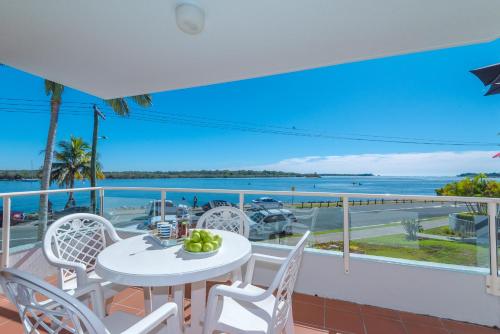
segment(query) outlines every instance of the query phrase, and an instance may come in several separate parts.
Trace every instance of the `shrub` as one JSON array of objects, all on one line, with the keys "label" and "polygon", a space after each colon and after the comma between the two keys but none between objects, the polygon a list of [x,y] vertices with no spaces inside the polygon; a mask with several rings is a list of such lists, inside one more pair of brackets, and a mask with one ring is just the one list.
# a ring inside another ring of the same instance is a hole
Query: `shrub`
[{"label": "shrub", "polygon": [[417,239],[417,233],[423,231],[423,228],[420,223],[417,219],[412,219],[408,218],[402,220],[401,223],[407,235],[406,238],[411,241],[416,241]]}]

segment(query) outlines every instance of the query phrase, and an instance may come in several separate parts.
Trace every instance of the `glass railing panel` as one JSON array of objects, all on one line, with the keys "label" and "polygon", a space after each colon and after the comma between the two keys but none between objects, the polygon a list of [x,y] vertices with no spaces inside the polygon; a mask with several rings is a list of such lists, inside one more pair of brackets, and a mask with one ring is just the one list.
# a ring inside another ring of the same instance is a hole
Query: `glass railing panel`
[{"label": "glass railing panel", "polygon": [[489,264],[488,220],[477,204],[441,202],[434,201],[392,200],[370,205],[351,205],[349,209],[350,215],[350,249],[352,253],[371,255],[413,261],[422,261],[440,264],[487,268]]},{"label": "glass railing panel", "polygon": [[[38,229],[42,229],[39,220],[39,205],[40,195],[31,195],[29,196],[17,196],[11,198],[11,220],[10,239],[9,239],[11,251],[16,251],[31,247],[39,241],[41,233]],[[86,213],[90,212],[90,196],[89,192],[74,192],[73,194],[69,193],[57,193],[48,195],[47,227],[53,222],[58,219],[69,214],[78,213]]]},{"label": "glass railing panel", "polygon": [[[199,218],[206,212],[211,209],[222,206],[229,206],[239,208],[239,194],[193,192],[185,193],[168,192],[166,197],[171,200],[177,207],[181,207],[180,211],[184,212],[185,217],[179,217],[183,221],[189,222],[190,228],[196,228]],[[187,211],[184,210],[185,207]]]},{"label": "glass railing panel", "polygon": [[152,218],[160,216],[160,206],[161,196],[160,192],[152,191],[137,191],[121,190],[119,191],[106,191],[103,201],[103,216],[109,220],[116,228],[120,229],[129,230],[134,232],[147,231]]},{"label": "glass railing panel", "polygon": [[250,238],[253,241],[273,244],[290,245],[295,245],[306,231],[311,231],[311,235],[308,241],[308,247],[337,251],[343,251],[339,245],[342,241],[343,213],[341,203],[335,198],[315,197],[295,195],[284,196],[266,195],[258,196],[252,195],[245,197],[245,209],[251,223]]}]

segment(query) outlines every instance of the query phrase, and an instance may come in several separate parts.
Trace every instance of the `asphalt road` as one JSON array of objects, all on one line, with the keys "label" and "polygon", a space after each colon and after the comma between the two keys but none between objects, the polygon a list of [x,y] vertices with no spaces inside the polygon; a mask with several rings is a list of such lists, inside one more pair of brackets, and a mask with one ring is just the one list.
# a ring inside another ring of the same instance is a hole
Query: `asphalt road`
[{"label": "asphalt road", "polygon": [[[358,227],[380,225],[401,221],[406,218],[425,219],[441,217],[446,220],[449,213],[466,211],[466,207],[462,205],[456,207],[450,203],[446,204],[434,203],[403,203],[401,204],[387,204],[352,206],[349,207],[351,222],[351,227]],[[301,219],[300,216],[304,216],[308,214],[311,209],[294,209],[292,210],[299,218],[298,230],[311,229],[316,232],[343,228],[343,208],[329,207],[331,208],[319,208],[318,217],[314,226],[311,226],[311,219]],[[37,229],[36,222],[26,223],[11,227],[10,245],[13,247],[31,243],[36,241]],[[110,216],[111,220],[115,226],[122,227],[130,224],[134,225],[144,220],[145,214],[143,209],[127,209],[129,210],[116,211]]]}]

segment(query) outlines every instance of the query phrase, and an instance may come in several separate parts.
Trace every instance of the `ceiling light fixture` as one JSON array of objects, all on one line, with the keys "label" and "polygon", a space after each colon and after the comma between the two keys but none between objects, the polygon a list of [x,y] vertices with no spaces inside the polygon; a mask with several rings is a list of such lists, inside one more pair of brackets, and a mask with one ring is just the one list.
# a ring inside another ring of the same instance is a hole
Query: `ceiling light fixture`
[{"label": "ceiling light fixture", "polygon": [[205,15],[204,10],[197,5],[193,3],[187,2],[182,3],[178,4],[175,10],[176,16],[176,22],[179,29],[184,32],[188,34],[195,35],[201,33],[204,27]]}]

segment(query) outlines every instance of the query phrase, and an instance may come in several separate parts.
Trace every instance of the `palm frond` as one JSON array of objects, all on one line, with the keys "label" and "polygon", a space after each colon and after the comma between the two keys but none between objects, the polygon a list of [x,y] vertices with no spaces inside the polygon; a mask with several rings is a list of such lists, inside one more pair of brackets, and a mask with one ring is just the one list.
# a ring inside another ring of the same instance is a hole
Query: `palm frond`
[{"label": "palm frond", "polygon": [[49,80],[45,80],[45,91],[46,95],[51,97],[51,101],[54,102],[61,102],[62,95],[64,91],[64,85],[63,85]]},{"label": "palm frond", "polygon": [[70,141],[61,141],[57,144],[58,150],[54,152],[54,157],[55,161],[52,165],[51,180],[52,183],[57,183],[60,187],[73,185],[75,180],[82,180],[86,178],[90,178],[91,146],[80,137],[71,136]]},{"label": "palm frond", "polygon": [[152,99],[151,95],[147,94],[143,94],[143,95],[130,96],[129,98],[137,104],[138,106],[143,107],[151,107],[152,105]]},{"label": "palm frond", "polygon": [[105,103],[112,108],[115,113],[121,116],[128,116],[129,114],[129,107],[125,99],[123,98],[118,98],[114,99],[104,100]]}]

